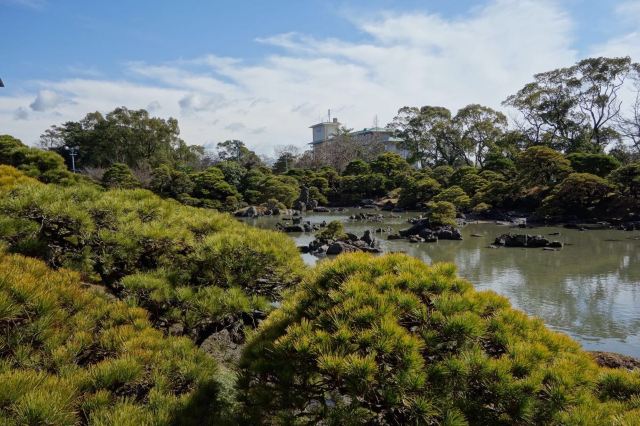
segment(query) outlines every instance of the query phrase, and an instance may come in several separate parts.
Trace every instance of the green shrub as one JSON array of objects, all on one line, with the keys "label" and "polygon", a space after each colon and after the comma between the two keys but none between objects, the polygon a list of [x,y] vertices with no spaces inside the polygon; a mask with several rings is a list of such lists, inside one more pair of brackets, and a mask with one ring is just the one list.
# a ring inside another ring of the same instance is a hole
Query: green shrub
[{"label": "green shrub", "polygon": [[608,179],[612,182],[617,185],[619,190],[625,195],[636,200],[640,200],[640,163],[631,163],[631,164],[618,168],[609,175]]},{"label": "green shrub", "polygon": [[458,186],[451,186],[438,194],[431,199],[435,202],[442,201],[446,201],[451,203],[459,210],[464,210],[469,207],[471,201],[468,195],[464,191],[463,189]]},{"label": "green shrub", "polygon": [[477,174],[470,174],[463,175],[460,182],[460,187],[468,194],[472,196],[486,187],[489,181],[483,177]]},{"label": "green shrub", "polygon": [[361,175],[370,173],[371,169],[368,163],[362,160],[354,160],[347,164],[344,171],[343,170],[343,175]]},{"label": "green shrub", "polygon": [[46,183],[72,184],[78,181],[78,177],[68,171],[63,158],[56,153],[26,146],[19,140],[8,135],[0,135],[0,163],[18,168],[27,175]]},{"label": "green shrub", "polygon": [[410,208],[416,208],[420,204],[424,204],[428,202],[440,192],[442,186],[434,178],[423,178],[406,187],[401,190],[398,204],[403,207]]},{"label": "green shrub", "polygon": [[566,156],[571,163],[571,167],[578,173],[587,173],[596,175],[602,177],[609,175],[609,173],[618,168],[620,164],[617,159],[609,155],[603,154],[581,153],[572,153]]},{"label": "green shrub", "polygon": [[323,240],[332,240],[341,239],[346,236],[344,229],[344,225],[339,220],[334,220],[329,222],[326,228],[316,233],[316,238]]},{"label": "green shrub", "polygon": [[447,165],[441,165],[434,168],[431,172],[432,177],[438,181],[442,186],[446,187],[450,185],[450,180],[454,172],[454,170],[451,166]]},{"label": "green shrub", "polygon": [[103,185],[108,188],[132,189],[140,186],[140,182],[136,179],[131,170],[126,164],[118,163],[114,163],[107,169],[102,178]]},{"label": "green shrub", "polygon": [[464,177],[471,174],[476,175],[480,172],[474,166],[464,166],[455,170],[451,176],[448,183],[451,185],[460,186],[461,182]]},{"label": "green shrub", "polygon": [[614,186],[604,179],[598,176],[587,173],[572,173],[558,185],[554,189],[551,195],[544,200],[543,210],[552,213],[576,215],[582,217],[587,217],[596,215],[603,212],[614,191]]},{"label": "green shrub", "polygon": [[[28,183],[14,186],[10,192],[0,198],[0,241],[4,241],[12,251],[41,258],[54,267],[67,267],[82,272],[86,280],[100,281],[111,287],[121,297],[148,309],[155,324],[183,323],[186,332],[197,338],[220,321],[237,320],[255,310],[269,311],[271,302],[279,298],[279,291],[297,282],[304,268],[295,244],[285,235],[279,232],[259,230],[239,222],[227,215],[182,205],[172,200],[164,200],[145,190],[121,190],[101,191],[89,186],[64,187]],[[0,170],[0,182],[7,179],[6,170]]]},{"label": "green shrub", "polygon": [[[111,300],[98,292],[83,288],[78,274],[67,270],[51,271],[41,261],[0,253],[0,381],[0,417],[2,424],[169,424],[173,422],[189,423],[196,419],[208,419],[209,424],[217,424],[225,407],[220,400],[220,386],[217,382],[218,372],[213,360],[200,351],[187,338],[163,337],[161,332],[152,328],[144,310]],[[207,392],[207,400],[196,399],[201,392]]]},{"label": "green shrub", "polygon": [[445,201],[433,201],[426,204],[427,210],[426,216],[429,220],[430,224],[438,226],[447,225],[456,225],[456,208],[451,202]]},{"label": "green shrub", "polygon": [[506,299],[491,292],[476,292],[467,281],[456,277],[454,265],[447,264],[429,266],[414,258],[398,254],[376,257],[364,254],[345,254],[332,261],[322,262],[261,326],[245,348],[239,385],[243,413],[248,423],[257,424],[462,424],[485,425],[528,424],[614,424],[619,419],[634,423],[640,413],[637,402],[640,392],[639,373],[615,372],[599,369],[579,345],[566,336],[547,329],[540,319],[532,319],[510,307]]},{"label": "green shrub", "polygon": [[492,206],[486,203],[482,202],[480,202],[473,207],[472,212],[477,214],[481,214],[489,212],[492,208]]},{"label": "green shrub", "polygon": [[520,154],[517,159],[518,177],[521,183],[525,188],[529,188],[537,186],[544,187],[552,187],[559,183],[572,171],[570,163],[561,153],[545,146],[532,146]]}]

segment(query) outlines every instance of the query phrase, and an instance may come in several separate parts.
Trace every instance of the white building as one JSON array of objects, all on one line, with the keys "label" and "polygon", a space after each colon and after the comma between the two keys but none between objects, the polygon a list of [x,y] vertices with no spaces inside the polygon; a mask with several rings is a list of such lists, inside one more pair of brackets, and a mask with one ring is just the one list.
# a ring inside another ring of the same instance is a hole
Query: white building
[{"label": "white building", "polygon": [[[380,144],[385,152],[392,152],[398,154],[407,160],[409,153],[406,149],[399,148],[398,143],[402,142],[402,139],[395,137],[393,130],[378,127],[374,127],[350,132],[350,140],[360,144],[365,143],[376,144]],[[314,150],[318,149],[322,144],[333,139],[333,138],[339,131],[341,124],[336,117],[332,121],[322,122],[309,127],[312,129],[312,142],[310,142]]]}]

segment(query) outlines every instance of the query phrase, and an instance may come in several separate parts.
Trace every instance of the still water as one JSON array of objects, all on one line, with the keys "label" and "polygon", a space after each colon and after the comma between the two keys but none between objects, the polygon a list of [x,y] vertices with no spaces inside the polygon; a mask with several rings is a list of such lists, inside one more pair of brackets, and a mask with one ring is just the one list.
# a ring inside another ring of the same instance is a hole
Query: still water
[{"label": "still water", "polygon": [[[462,228],[463,241],[446,241],[412,244],[402,240],[386,241],[386,233],[376,234],[384,251],[403,251],[428,263],[439,262],[452,262],[456,264],[460,275],[468,279],[478,290],[492,290],[509,298],[514,306],[530,314],[541,318],[553,329],[564,332],[581,342],[586,349],[609,351],[640,357],[640,233],[610,230],[581,231],[550,227],[527,229],[527,233],[545,235],[559,231],[561,235],[547,237],[565,242],[565,247],[559,251],[546,251],[541,249],[505,248],[493,249],[488,247],[499,234],[526,231],[492,223],[471,223]],[[361,235],[367,229],[385,228],[393,232],[408,228],[407,219],[416,214],[401,214],[399,218],[389,218],[389,213],[384,212],[385,221],[381,223],[349,221],[348,216],[365,210],[350,210],[343,212],[307,214],[305,219],[314,223],[341,219],[347,231]],[[255,226],[272,229],[279,219],[273,216],[246,220]],[[313,234],[288,234],[300,245],[304,245],[313,239]],[[312,264],[319,260],[311,255],[303,255],[306,262]],[[476,238],[472,234],[483,235]]]}]

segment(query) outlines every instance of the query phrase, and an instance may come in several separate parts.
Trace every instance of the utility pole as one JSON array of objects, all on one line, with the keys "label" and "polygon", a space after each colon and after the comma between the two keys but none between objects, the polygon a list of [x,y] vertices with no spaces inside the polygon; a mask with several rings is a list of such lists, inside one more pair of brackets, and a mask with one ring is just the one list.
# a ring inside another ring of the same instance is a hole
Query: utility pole
[{"label": "utility pole", "polygon": [[72,169],[73,173],[76,173],[75,160],[75,156],[79,155],[78,154],[78,149],[75,147],[69,147],[65,146],[65,150],[69,151],[69,154],[71,158],[72,162]]}]

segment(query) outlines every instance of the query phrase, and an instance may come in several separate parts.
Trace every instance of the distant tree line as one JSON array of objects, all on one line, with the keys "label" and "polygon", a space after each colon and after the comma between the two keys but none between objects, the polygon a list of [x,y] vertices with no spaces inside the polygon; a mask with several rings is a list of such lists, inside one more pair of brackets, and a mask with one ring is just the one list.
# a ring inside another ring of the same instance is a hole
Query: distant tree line
[{"label": "distant tree line", "polygon": [[[315,150],[301,153],[299,148],[290,145],[277,147],[275,162],[266,161],[239,140],[229,140],[218,143],[215,150],[186,144],[181,138],[177,120],[152,117],[147,111],[118,108],[107,114],[91,113],[81,120],[53,126],[42,135],[41,144],[68,159],[68,148],[78,148],[77,164],[86,176],[108,187],[132,188],[145,187],[164,197],[174,198],[185,204],[231,211],[247,205],[264,204],[291,207],[299,196],[302,187],[307,187],[311,198],[322,204],[347,205],[360,202],[364,199],[386,197],[403,208],[424,209],[429,202],[452,202],[459,212],[516,209],[547,215],[623,216],[637,207],[640,151],[640,66],[627,58],[588,58],[570,67],[534,75],[534,80],[503,103],[520,115],[512,124],[503,113],[474,103],[454,113],[439,106],[403,107],[388,126],[402,141],[398,146],[409,153],[408,159],[384,151],[382,144],[374,140],[367,143],[352,137],[350,130],[342,128],[334,138]],[[6,135],[0,142],[4,164],[18,165],[31,176],[46,182],[79,179],[67,170],[62,159],[52,153],[27,147]]]}]

